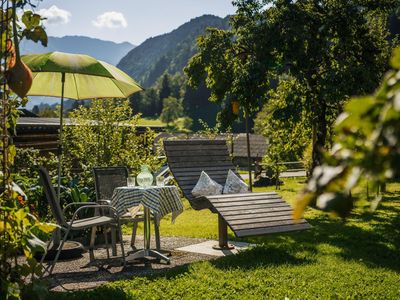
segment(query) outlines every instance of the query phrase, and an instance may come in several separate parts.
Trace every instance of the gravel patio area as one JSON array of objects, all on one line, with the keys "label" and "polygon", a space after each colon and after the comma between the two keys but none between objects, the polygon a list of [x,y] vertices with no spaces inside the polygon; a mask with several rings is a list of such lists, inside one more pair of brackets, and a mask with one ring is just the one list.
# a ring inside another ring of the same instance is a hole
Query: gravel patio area
[{"label": "gravel patio area", "polygon": [[[152,274],[198,261],[215,259],[217,257],[203,254],[178,251],[174,249],[207,241],[206,239],[175,237],[161,237],[161,249],[171,251],[171,261],[169,265],[164,262],[157,262],[152,259],[139,261],[127,264],[125,268],[122,267],[122,260],[117,257],[113,257],[107,261],[106,248],[97,248],[94,253],[96,259],[93,265],[89,265],[89,253],[85,252],[81,258],[72,260],[59,261],[56,265],[52,275],[45,278],[50,281],[51,290],[58,291],[88,289],[97,287],[108,282],[130,278],[134,276],[140,276]],[[124,236],[125,252],[132,251],[129,244],[130,236]],[[136,246],[141,247],[143,244],[143,236],[137,236]],[[121,254],[119,244],[117,248],[119,257]],[[155,245],[154,239],[151,246]]]}]

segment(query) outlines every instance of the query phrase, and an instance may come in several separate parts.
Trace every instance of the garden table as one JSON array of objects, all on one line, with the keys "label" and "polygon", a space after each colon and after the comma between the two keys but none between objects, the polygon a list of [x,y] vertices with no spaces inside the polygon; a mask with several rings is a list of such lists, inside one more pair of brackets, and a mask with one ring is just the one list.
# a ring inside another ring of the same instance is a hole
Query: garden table
[{"label": "garden table", "polygon": [[132,261],[139,258],[149,257],[153,257],[164,260],[169,263],[170,259],[156,250],[150,248],[150,223],[151,219],[150,212],[151,210],[156,217],[156,222],[159,222],[162,217],[169,213],[172,213],[172,221],[173,223],[178,215],[183,212],[183,207],[177,187],[173,186],[152,186],[147,188],[134,186],[126,186],[122,187],[117,187],[114,191],[111,201],[111,205],[117,210],[118,214],[122,215],[128,211],[136,210],[136,209],[141,203],[144,208],[144,248],[128,256],[126,261]]}]

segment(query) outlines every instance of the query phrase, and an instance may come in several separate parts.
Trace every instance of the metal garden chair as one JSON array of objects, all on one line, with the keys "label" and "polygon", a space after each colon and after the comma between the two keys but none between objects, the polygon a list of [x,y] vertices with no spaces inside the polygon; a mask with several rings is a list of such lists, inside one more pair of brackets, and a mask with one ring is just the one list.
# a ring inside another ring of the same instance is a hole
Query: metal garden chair
[{"label": "metal garden chair", "polygon": [[[50,179],[47,169],[43,167],[39,167],[39,177],[44,189],[45,195],[50,206],[53,215],[56,221],[59,226],[59,230],[62,238],[53,262],[49,264],[45,271],[48,271],[51,276],[64,244],[70,232],[91,228],[92,230],[92,237],[90,243],[90,258],[92,261],[94,257],[93,253],[94,237],[93,233],[97,226],[116,226],[120,229],[120,221],[117,213],[114,208],[108,205],[101,205],[95,202],[73,203],[68,204],[63,211],[56,197],[56,193]],[[78,219],[79,213],[87,209],[95,210],[94,216]],[[81,206],[74,211],[72,220],[67,221],[65,217],[65,211],[74,206]],[[120,241],[122,257],[125,267],[125,256],[121,231],[119,230],[120,236]],[[105,236],[105,240],[107,251],[107,257],[109,258],[108,242],[107,239],[106,230],[104,230]],[[110,213],[106,216],[97,213],[103,209],[107,209]],[[56,235],[53,233],[53,238],[48,244],[46,252],[50,247]],[[44,253],[42,257],[41,262],[45,259],[46,253]]]},{"label": "metal garden chair", "polygon": [[[98,203],[105,203],[110,204],[113,192],[116,187],[127,186],[128,168],[121,166],[117,167],[97,167],[93,168],[93,172],[95,180],[96,197]],[[144,216],[143,211],[139,211],[133,216],[128,212],[121,216],[120,217],[121,222],[124,223],[133,222],[133,227],[131,239],[131,245],[132,249],[136,250],[135,243],[136,235],[139,222],[144,222]],[[155,216],[153,216],[155,232],[156,245],[156,249],[160,251],[160,242],[159,225],[156,220]],[[111,235],[113,248],[113,256],[115,249],[115,240],[116,236],[115,232],[112,227],[112,233]]]}]

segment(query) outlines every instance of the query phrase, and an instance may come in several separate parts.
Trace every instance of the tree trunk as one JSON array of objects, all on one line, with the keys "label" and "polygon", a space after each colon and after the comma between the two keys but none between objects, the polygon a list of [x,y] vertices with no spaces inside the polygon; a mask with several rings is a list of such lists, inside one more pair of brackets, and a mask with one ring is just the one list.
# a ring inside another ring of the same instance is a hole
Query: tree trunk
[{"label": "tree trunk", "polygon": [[322,153],[325,146],[327,134],[327,128],[326,111],[327,107],[324,101],[316,101],[315,110],[315,119],[313,127],[313,141],[312,158],[311,171],[313,171],[315,167],[321,165],[322,161]]}]

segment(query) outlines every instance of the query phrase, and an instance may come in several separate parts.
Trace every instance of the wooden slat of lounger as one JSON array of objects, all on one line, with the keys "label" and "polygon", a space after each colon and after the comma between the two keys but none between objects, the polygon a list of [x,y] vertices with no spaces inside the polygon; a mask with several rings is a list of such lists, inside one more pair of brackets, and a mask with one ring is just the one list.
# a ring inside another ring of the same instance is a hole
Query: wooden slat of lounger
[{"label": "wooden slat of lounger", "polygon": [[233,202],[217,203],[213,203],[214,207],[219,208],[217,209],[227,207],[232,208],[240,206],[248,206],[250,207],[254,205],[274,204],[278,204],[282,203],[282,200],[280,199],[260,199],[256,200],[250,200]]},{"label": "wooden slat of lounger", "polygon": [[292,210],[288,210],[287,209],[280,211],[264,212],[247,214],[233,215],[228,215],[230,216],[225,215],[225,219],[231,221],[239,220],[254,219],[262,218],[267,217],[272,217],[292,215]]},{"label": "wooden slat of lounger", "polygon": [[192,157],[183,156],[169,157],[168,160],[169,163],[190,162],[193,164],[199,162],[229,162],[231,165],[231,159],[225,155],[213,156],[204,155],[202,156],[198,156],[194,158]]},{"label": "wooden slat of lounger", "polygon": [[236,210],[228,211],[224,211],[224,216],[227,218],[231,216],[233,217],[238,216],[244,216],[248,215],[251,216],[255,214],[266,213],[275,212],[288,211],[292,212],[291,208],[286,206],[275,207],[277,206],[265,208],[247,209]]},{"label": "wooden slat of lounger", "polygon": [[[179,180],[181,186],[184,186],[188,184],[193,183],[193,186],[197,183],[200,177],[200,176],[183,177],[179,176],[175,176],[176,179]],[[214,181],[220,182],[224,182],[222,183],[225,184],[226,178],[226,176],[220,175],[211,177]]]},{"label": "wooden slat of lounger", "polygon": [[287,225],[285,226],[267,227],[255,229],[247,229],[233,231],[237,237],[242,237],[259,235],[263,235],[279,233],[295,231],[304,230],[310,229],[312,227],[307,223],[300,223],[302,224]]},{"label": "wooden slat of lounger", "polygon": [[[200,177],[201,171],[203,171],[198,168],[194,168],[196,169],[188,170],[183,170],[177,169],[172,173],[176,176],[182,177],[183,178],[189,176],[195,176]],[[212,178],[213,176],[222,175],[227,176],[228,170],[206,170],[202,169]]]},{"label": "wooden slat of lounger", "polygon": [[[179,182],[183,182],[181,183],[195,181],[197,182],[200,177],[200,174],[196,174],[198,175],[189,175],[191,176],[176,175],[175,178],[178,178]],[[216,175],[207,173],[213,180],[226,180],[226,173],[225,175],[219,174]]]},{"label": "wooden slat of lounger", "polygon": [[196,172],[196,171],[200,174],[203,170],[207,172],[213,171],[224,172],[228,172],[229,169],[234,169],[232,163],[223,168],[220,167],[222,166],[210,165],[205,167],[203,166],[198,166],[194,164],[190,166],[187,166],[179,167],[174,164],[170,164],[169,166],[171,170],[173,173],[178,172],[176,173],[183,172]]},{"label": "wooden slat of lounger", "polygon": [[293,225],[306,223],[306,221],[302,219],[297,222],[295,222],[292,218],[289,220],[279,220],[268,222],[253,223],[249,224],[236,225],[230,226],[233,231],[238,230],[244,230],[267,227],[281,226],[288,225]]},{"label": "wooden slat of lounger", "polygon": [[196,145],[179,145],[169,146],[165,145],[165,148],[168,152],[169,153],[187,151],[193,151],[197,150],[208,151],[215,151],[225,150],[223,151],[227,152],[227,150],[226,146],[222,145],[202,145],[198,144]]},{"label": "wooden slat of lounger", "polygon": [[169,158],[174,157],[183,157],[181,156],[190,157],[199,157],[208,155],[209,156],[222,156],[229,157],[226,149],[221,149],[205,150],[196,148],[196,149],[185,150],[179,151],[171,151],[167,154]]},{"label": "wooden slat of lounger", "polygon": [[282,198],[275,192],[264,192],[256,193],[248,192],[250,193],[231,194],[226,194],[209,196],[208,198],[213,199],[220,199],[227,198],[232,199],[240,197],[241,198],[245,198],[249,197],[260,196],[262,195],[266,197],[272,196],[276,196]]},{"label": "wooden slat of lounger", "polygon": [[164,143],[165,147],[174,146],[174,148],[179,145],[179,146],[194,145],[214,145],[212,146],[220,145],[224,145],[226,148],[226,141],[224,140],[217,140],[197,139],[192,139],[188,140],[165,140]]},{"label": "wooden slat of lounger", "polygon": [[252,208],[252,209],[261,208],[280,207],[287,207],[287,204],[283,203],[272,203],[266,204],[268,203],[262,203],[264,204],[245,205],[230,207],[229,206],[225,207],[219,207],[218,210],[219,212],[236,211],[240,211],[240,210]]},{"label": "wooden slat of lounger", "polygon": [[227,220],[232,227],[243,225],[248,226],[246,225],[256,226],[260,223],[264,225],[267,224],[274,222],[289,221],[294,224],[292,215],[291,213],[287,213],[282,215],[269,216],[259,217],[255,217],[251,219],[248,218],[244,219],[238,219],[234,220],[228,219]]},{"label": "wooden slat of lounger", "polygon": [[274,192],[257,193],[253,193],[249,192],[251,193],[228,194],[224,194],[218,195],[207,196],[208,199],[214,203],[220,203],[239,200],[240,201],[244,201],[256,199],[267,199],[265,200],[272,199],[279,199],[284,203],[286,203],[278,194]]},{"label": "wooden slat of lounger", "polygon": [[215,204],[230,203],[239,202],[243,202],[255,200],[266,200],[264,201],[270,200],[274,200],[278,199],[283,202],[284,202],[280,196],[278,195],[272,195],[267,197],[263,195],[257,195],[257,193],[254,193],[254,196],[250,197],[240,197],[240,196],[229,198],[221,198],[216,201]]},{"label": "wooden slat of lounger", "polygon": [[[193,159],[192,161],[184,162],[174,162],[174,166],[172,170],[176,168],[182,168],[193,167],[194,163],[198,168],[200,170],[202,170],[210,168],[219,169],[225,168],[228,170],[229,168],[233,168],[232,162],[230,160],[220,161],[213,161],[195,162]],[[171,163],[168,159],[168,162],[171,166]]]}]

